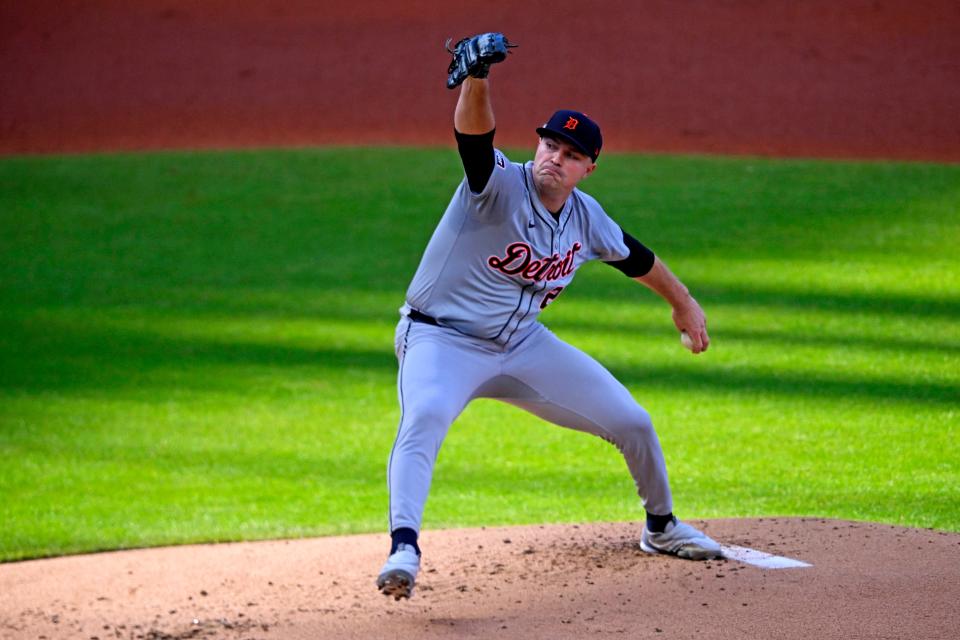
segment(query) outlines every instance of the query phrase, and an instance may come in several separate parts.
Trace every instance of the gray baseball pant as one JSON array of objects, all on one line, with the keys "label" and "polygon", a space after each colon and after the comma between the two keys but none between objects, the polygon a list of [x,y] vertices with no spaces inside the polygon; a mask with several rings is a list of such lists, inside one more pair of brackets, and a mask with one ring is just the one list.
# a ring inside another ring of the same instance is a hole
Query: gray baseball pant
[{"label": "gray baseball pant", "polygon": [[466,336],[453,329],[412,321],[404,316],[397,326],[395,346],[399,362],[398,389],[402,417],[388,462],[388,479],[390,531],[405,527],[419,532],[437,455],[449,427],[473,398],[493,398],[513,404],[557,425],[596,435],[614,444],[623,454],[646,511],[657,514],[671,514],[673,505],[663,453],[647,411],[637,403],[626,388],[596,360],[558,338],[544,326],[536,322],[524,337],[515,336],[505,348],[491,341]]}]

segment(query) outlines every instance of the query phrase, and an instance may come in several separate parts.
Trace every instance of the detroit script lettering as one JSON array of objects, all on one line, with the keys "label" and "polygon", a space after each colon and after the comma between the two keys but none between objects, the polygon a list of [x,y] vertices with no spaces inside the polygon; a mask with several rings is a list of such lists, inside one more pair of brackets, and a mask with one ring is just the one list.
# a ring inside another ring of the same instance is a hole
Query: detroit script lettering
[{"label": "detroit script lettering", "polygon": [[575,242],[562,258],[557,252],[548,257],[533,259],[533,250],[526,242],[514,242],[507,246],[503,256],[492,256],[488,258],[487,264],[494,269],[509,276],[520,275],[523,279],[535,282],[558,280],[567,276],[574,271],[574,256],[582,247],[581,243]]}]

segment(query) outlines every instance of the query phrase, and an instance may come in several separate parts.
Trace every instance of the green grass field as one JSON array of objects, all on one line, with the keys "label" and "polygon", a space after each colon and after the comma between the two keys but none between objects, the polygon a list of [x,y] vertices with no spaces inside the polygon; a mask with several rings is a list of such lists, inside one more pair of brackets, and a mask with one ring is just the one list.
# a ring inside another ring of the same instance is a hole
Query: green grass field
[{"label": "green grass field", "polygon": [[[461,174],[453,150],[328,149],[231,153],[178,153],[0,159],[0,560],[149,545],[380,531],[386,527],[385,465],[398,420],[392,335],[404,291],[433,228]],[[613,269],[593,263],[543,316],[547,325],[606,364],[652,413],[666,452],[681,518],[793,515],[843,518],[960,530],[960,166],[608,155],[585,185],[622,225],[657,251],[692,289],[707,311],[714,345],[700,358],[681,349],[666,304]],[[553,427],[502,404],[475,402],[454,426],[441,454],[424,525],[430,528],[495,524],[640,519],[643,514],[622,460],[612,446],[589,436]]]}]

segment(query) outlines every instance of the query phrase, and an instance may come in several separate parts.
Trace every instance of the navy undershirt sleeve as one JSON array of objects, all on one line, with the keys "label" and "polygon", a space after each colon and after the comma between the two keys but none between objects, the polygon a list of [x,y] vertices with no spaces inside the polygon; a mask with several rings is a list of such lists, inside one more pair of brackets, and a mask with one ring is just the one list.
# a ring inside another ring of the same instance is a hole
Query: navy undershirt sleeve
[{"label": "navy undershirt sleeve", "polygon": [[464,134],[456,130],[454,131],[458,146],[458,150],[463,164],[468,183],[472,192],[479,193],[484,189],[492,173],[494,166],[494,150],[493,143],[495,130],[482,134]]},{"label": "navy undershirt sleeve", "polygon": [[652,269],[655,259],[655,254],[649,249],[625,231],[622,231],[624,242],[630,251],[629,256],[622,260],[605,262],[609,265],[619,270],[629,277],[633,278],[645,275]]}]

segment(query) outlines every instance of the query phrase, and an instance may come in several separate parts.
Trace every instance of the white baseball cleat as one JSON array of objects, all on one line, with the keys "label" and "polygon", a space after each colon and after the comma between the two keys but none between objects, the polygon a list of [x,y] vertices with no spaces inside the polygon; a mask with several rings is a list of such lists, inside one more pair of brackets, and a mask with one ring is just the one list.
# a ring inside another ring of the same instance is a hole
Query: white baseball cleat
[{"label": "white baseball cleat", "polygon": [[420,558],[414,546],[401,542],[394,553],[390,555],[386,563],[381,570],[376,582],[379,589],[385,596],[392,596],[396,600],[403,598],[410,598],[413,592],[415,580],[419,570]]},{"label": "white baseball cleat", "polygon": [[694,560],[705,560],[715,558],[722,558],[721,546],[715,541],[699,530],[674,518],[673,522],[667,524],[664,532],[660,533],[650,532],[645,525],[641,538],[640,546],[642,550],[648,553],[659,553],[675,555],[679,557]]}]

